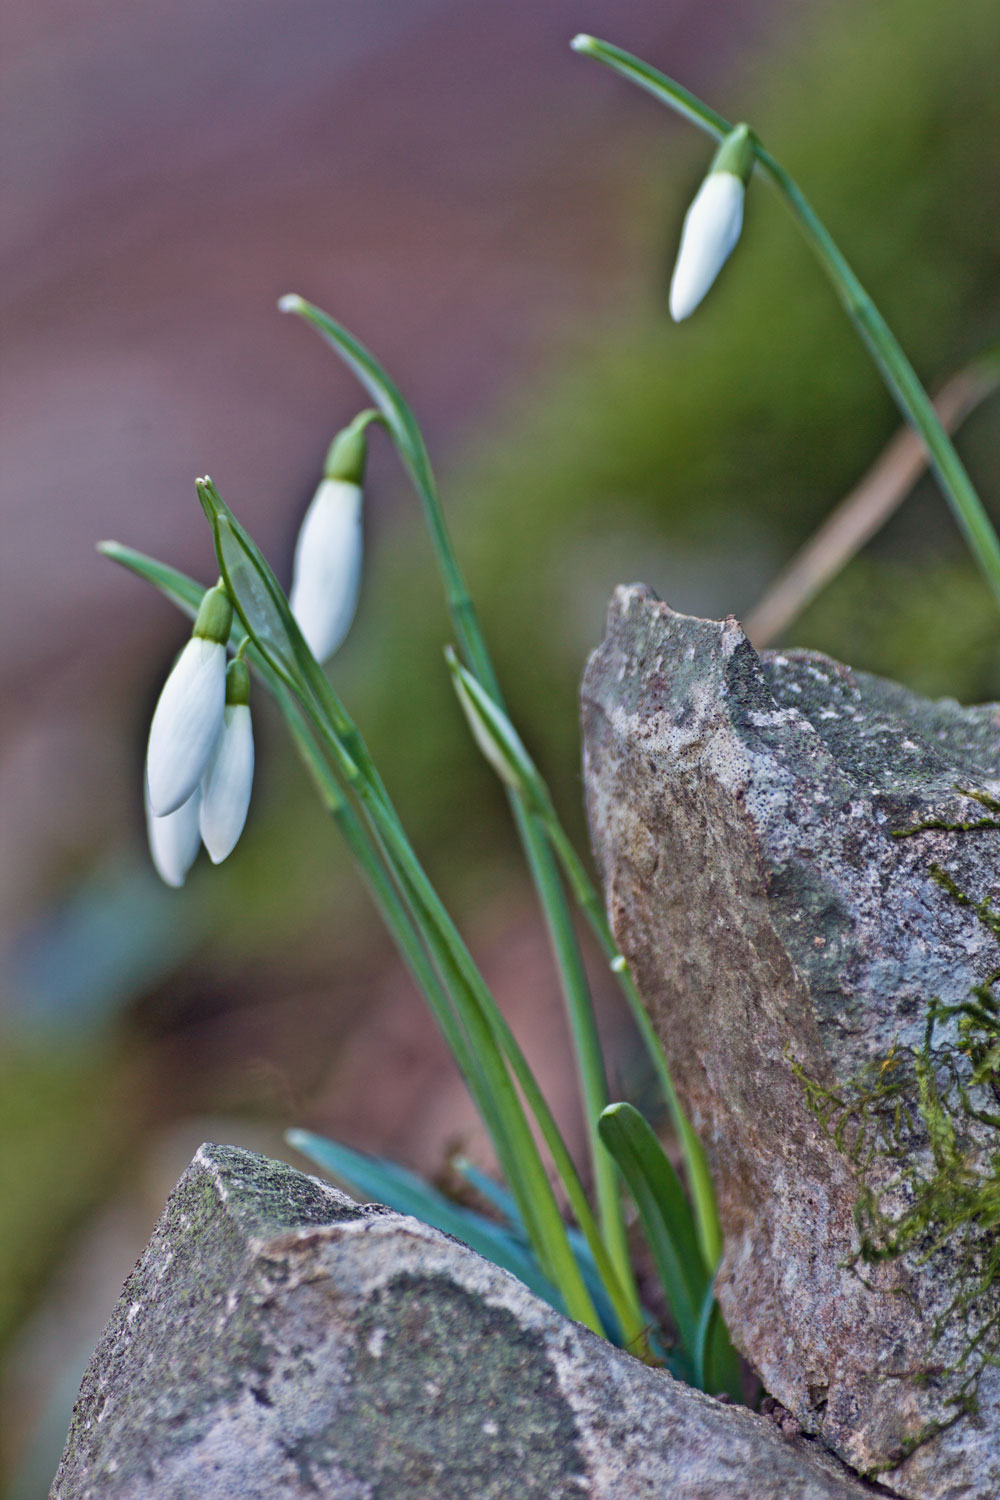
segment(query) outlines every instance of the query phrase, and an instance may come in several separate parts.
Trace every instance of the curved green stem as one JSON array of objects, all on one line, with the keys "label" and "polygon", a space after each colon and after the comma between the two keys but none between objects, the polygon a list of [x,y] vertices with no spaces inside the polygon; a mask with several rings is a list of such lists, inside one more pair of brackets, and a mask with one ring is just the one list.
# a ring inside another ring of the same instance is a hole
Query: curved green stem
[{"label": "curved green stem", "polygon": [[694,1208],[700,1247],[708,1270],[713,1273],[721,1258],[723,1242],[713,1183],[704,1149],[681,1104],[664,1051],[636,987],[627,963],[616,942],[602,901],[550,803],[551,811],[543,815],[543,822],[571,889],[620,985],[637,1028],[655,1068],[682,1151]]},{"label": "curved green stem", "polygon": [[[753,137],[756,167],[779,195],[829,279],[843,307],[858,332],[903,416],[921,436],[940,486],[971,551],[994,594],[1000,601],[1000,540],[958,454],[934,410],[933,404],[896,338],[809,202],[785,168]],[[573,49],[602,61],[717,140],[730,133],[733,125],[670,78],[625,51],[591,36],[574,38]]]},{"label": "curved green stem", "polygon": [[[639,1316],[639,1304],[621,1206],[618,1168],[599,1136],[598,1121],[609,1100],[603,1055],[581,951],[559,880],[558,870],[552,858],[538,859],[539,847],[549,854],[543,839],[531,838],[525,841],[525,852],[546,918],[561,978],[583,1100],[585,1121],[600,1222],[607,1248],[621,1284],[632,1291],[635,1316]],[[534,815],[522,808],[527,823]]]},{"label": "curved green stem", "polygon": [[[592,1102],[608,1100],[589,991],[565,893],[545,834],[513,790],[507,797],[536,888],[556,962],[577,1054],[591,1160],[605,1242],[637,1309],[638,1297],[628,1249],[617,1174],[599,1138]],[[368,350],[332,317],[295,294],[281,298],[279,308],[302,316],[344,360],[377,403],[422,506],[449,611],[464,658],[483,688],[502,706],[502,693],[477,614],[452,543],[420,426],[401,393]]]}]

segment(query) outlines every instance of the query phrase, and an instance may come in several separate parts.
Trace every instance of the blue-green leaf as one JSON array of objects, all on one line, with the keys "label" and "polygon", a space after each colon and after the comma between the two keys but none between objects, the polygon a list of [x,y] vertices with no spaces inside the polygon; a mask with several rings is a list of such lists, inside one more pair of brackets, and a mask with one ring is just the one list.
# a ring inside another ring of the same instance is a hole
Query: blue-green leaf
[{"label": "blue-green leaf", "polygon": [[566,1310],[559,1292],[542,1273],[532,1252],[520,1243],[518,1236],[471,1210],[455,1205],[414,1173],[390,1161],[367,1155],[304,1130],[290,1130],[285,1137],[291,1145],[336,1179],[356,1197],[381,1202],[398,1212],[410,1215],[457,1238],[495,1264],[517,1276],[533,1292],[562,1313]]},{"label": "blue-green leaf", "polygon": [[742,1362],[730,1339],[729,1333],[714,1293],[714,1284],[710,1281],[707,1286],[699,1315],[692,1361],[694,1383],[710,1394],[726,1393],[737,1402],[743,1402],[742,1373]]},{"label": "blue-green leaf", "polygon": [[634,1107],[626,1103],[614,1103],[602,1112],[599,1123],[600,1137],[618,1165],[638,1210],[645,1234],[685,1352],[693,1360],[707,1276],[689,1204],[679,1178],[651,1128]]}]

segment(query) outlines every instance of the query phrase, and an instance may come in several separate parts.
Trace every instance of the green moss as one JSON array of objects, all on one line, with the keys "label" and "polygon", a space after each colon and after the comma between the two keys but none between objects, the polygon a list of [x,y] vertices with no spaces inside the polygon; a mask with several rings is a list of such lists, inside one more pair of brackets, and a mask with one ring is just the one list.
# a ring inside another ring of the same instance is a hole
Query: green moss
[{"label": "green moss", "polygon": [[[951,1293],[931,1323],[923,1379],[957,1376],[948,1399],[954,1417],[975,1408],[977,1386],[984,1370],[1000,1361],[1000,1002],[1000,969],[972,989],[968,999],[952,1006],[929,1000],[922,1044],[911,1048],[894,1043],[887,1056],[870,1064],[842,1087],[828,1089],[792,1061],[812,1114],[855,1169],[860,1187],[854,1213],[859,1245],[849,1265],[864,1280],[864,1267],[908,1257],[911,1266],[922,1267]],[[957,903],[969,907],[992,934],[1000,936],[1000,912],[968,895],[936,864],[930,873]],[[994,819],[981,824],[946,826],[957,834],[998,825]],[[938,1421],[923,1431],[914,1446],[948,1425]],[[900,836],[944,825],[934,822],[899,831]],[[991,797],[976,795],[991,810],[1000,810]]]}]

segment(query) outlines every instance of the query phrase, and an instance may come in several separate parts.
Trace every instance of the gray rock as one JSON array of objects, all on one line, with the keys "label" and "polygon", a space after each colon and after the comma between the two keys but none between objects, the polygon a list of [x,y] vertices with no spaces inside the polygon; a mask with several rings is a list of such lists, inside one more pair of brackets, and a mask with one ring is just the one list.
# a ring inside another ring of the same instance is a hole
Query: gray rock
[{"label": "gray rock", "polygon": [[[677,615],[640,586],[616,592],[605,641],[589,663],[583,690],[586,789],[593,839],[614,927],[715,1170],[727,1242],[717,1292],[737,1343],[796,1419],[854,1467],[909,1497],[995,1500],[1000,1493],[1000,1371],[980,1357],[996,1348],[1000,1314],[995,1284],[960,1312],[954,1305],[998,1241],[975,1231],[948,1232],[935,1249],[933,1220],[903,1256],[861,1265],[855,1213],[869,1188],[891,1222],[914,1208],[914,1185],[932,1173],[931,1137],[917,1112],[919,1058],[930,1001],[960,1004],[1000,966],[1000,928],[989,913],[1000,904],[1000,819],[963,790],[1000,798],[1000,707],[926,701],[899,687],[810,652],[756,654],[736,621],[712,622]],[[859,1094],[896,1077],[907,1109],[894,1161],[884,1152],[893,1101],[874,1100],[868,1126],[881,1148],[867,1165],[860,1150]],[[960,1112],[956,1150],[962,1161],[995,1178],[999,1133]],[[953,1018],[936,1026],[931,1076],[943,1090],[945,1056],[967,1086],[969,1069]],[[969,1095],[971,1105],[997,1113],[997,1075]],[[938,827],[898,838],[915,824],[980,822],[995,825],[961,833]],[[978,1413],[964,1414],[963,1395],[978,1395]],[[848,1125],[840,1146],[830,1132],[839,1119]],[[967,1346],[984,1329],[978,1353]]]},{"label": "gray rock", "polygon": [[315,1500],[576,1500],[858,1500],[872,1491],[801,1435],[786,1437],[764,1418],[691,1391],[552,1311],[516,1280],[448,1237],[380,1207],[361,1207],[328,1186],[278,1163],[236,1148],[204,1146],[182,1177],[109,1323],[85,1376],[51,1500]]}]

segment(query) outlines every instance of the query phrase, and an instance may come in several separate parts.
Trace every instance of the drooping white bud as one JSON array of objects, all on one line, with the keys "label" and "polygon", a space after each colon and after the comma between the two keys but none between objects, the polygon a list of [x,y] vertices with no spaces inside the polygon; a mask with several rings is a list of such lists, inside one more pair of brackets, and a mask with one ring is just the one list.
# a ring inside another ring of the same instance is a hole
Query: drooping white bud
[{"label": "drooping white bud", "polygon": [[193,795],[177,809],[163,817],[156,817],[149,803],[148,790],[145,799],[147,829],[150,851],[155,868],[165,883],[174,888],[183,886],[187,873],[197,857],[201,842],[199,823],[200,790],[196,789]]},{"label": "drooping white bud", "polygon": [[194,627],[194,632],[168,676],[153,715],[147,751],[147,792],[153,814],[161,818],[175,811],[190,798],[200,782],[221,729],[225,704],[226,646],[233,611],[224,590],[216,588],[207,592]]},{"label": "drooping white bud", "polygon": [[155,815],[162,818],[186,803],[199,784],[222,727],[225,698],[226,650],[220,643],[193,637],[185,646],[163,688],[153,716],[147,752],[147,784],[150,804]]},{"label": "drooping white bud", "polygon": [[339,648],[351,625],[357,607],[362,565],[362,485],[367,454],[366,428],[375,413],[365,411],[333,440],[325,461],[324,476],[307,511],[297,539],[289,604],[308,646],[319,661],[327,660]]},{"label": "drooping white bud", "polygon": [[250,803],[254,764],[254,749],[249,702],[249,676],[244,662],[238,658],[229,665],[226,689],[226,702],[222,729],[201,783],[200,834],[213,863],[218,865],[232,852],[243,830]]},{"label": "drooping white bud", "polygon": [[751,135],[747,126],[738,126],[724,141],[684,220],[680,247],[670,287],[670,313],[676,322],[687,318],[701,302],[739,240],[742,227],[746,183],[753,169],[754,155]]},{"label": "drooping white bud", "polygon": [[303,521],[296,544],[292,587],[289,596],[291,610],[313,655],[321,662],[332,656],[346,636],[357,608],[362,564],[362,492],[359,486],[343,480],[324,479],[318,488]]}]

